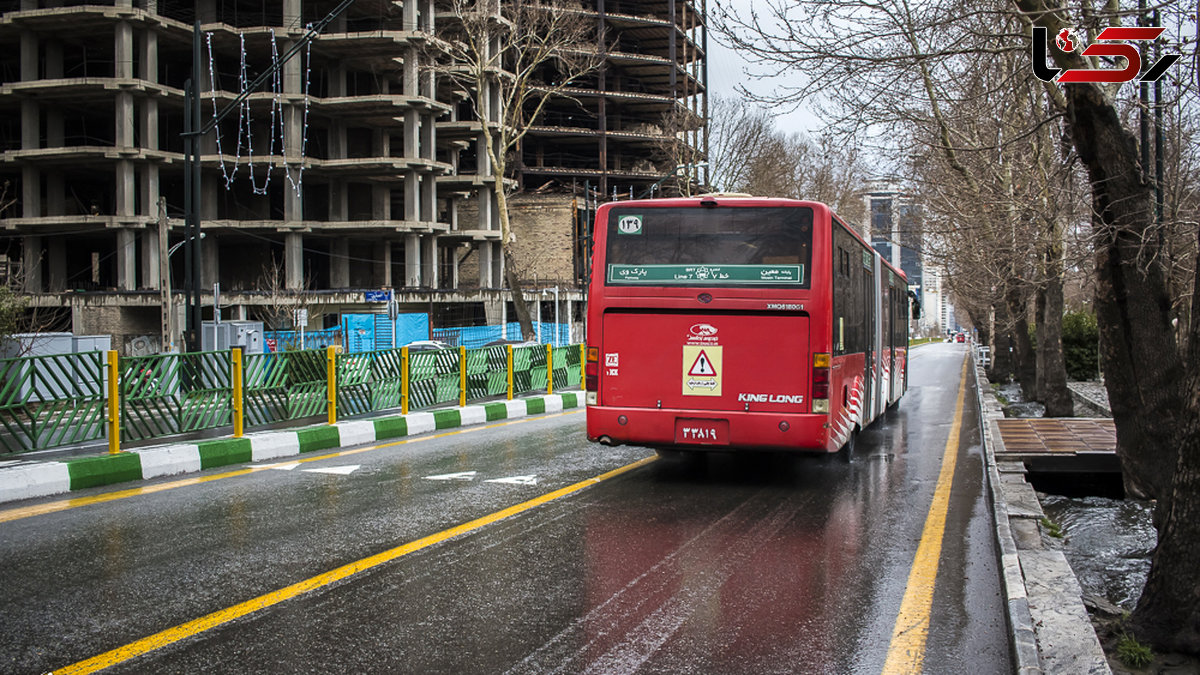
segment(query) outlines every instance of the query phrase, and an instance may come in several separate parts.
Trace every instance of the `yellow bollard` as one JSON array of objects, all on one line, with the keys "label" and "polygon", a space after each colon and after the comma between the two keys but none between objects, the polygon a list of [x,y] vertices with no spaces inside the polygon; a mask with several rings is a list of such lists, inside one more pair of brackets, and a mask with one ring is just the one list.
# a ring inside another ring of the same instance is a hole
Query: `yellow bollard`
[{"label": "yellow bollard", "polygon": [[580,383],[582,389],[586,380],[586,343],[580,343],[580,376],[581,378]]},{"label": "yellow bollard", "polygon": [[459,399],[460,407],[465,407],[467,394],[467,375],[466,352],[465,347],[460,345],[459,351],[460,359],[460,395]]},{"label": "yellow bollard", "polygon": [[328,424],[335,424],[337,420],[336,401],[336,364],[337,346],[330,345],[326,348],[327,364],[327,396]]},{"label": "yellow bollard", "polygon": [[234,438],[241,438],[244,434],[244,391],[243,356],[241,348],[234,347],[231,351],[231,367],[232,385]]},{"label": "yellow bollard", "polygon": [[409,374],[410,370],[409,359],[409,348],[404,346],[401,350],[401,411],[403,415],[407,415],[409,410]]},{"label": "yellow bollard", "polygon": [[106,362],[108,385],[107,389],[108,395],[108,413],[107,417],[109,454],[116,454],[120,452],[120,433],[118,367],[118,353],[114,350],[109,350],[107,354]]},{"label": "yellow bollard", "polygon": [[513,394],[514,384],[513,367],[514,358],[513,355],[513,347],[510,345],[506,345],[507,355],[507,400],[513,400]]},{"label": "yellow bollard", "polygon": [[546,364],[547,386],[547,394],[550,395],[553,393],[553,349],[552,345],[548,344],[546,345],[547,359]]}]

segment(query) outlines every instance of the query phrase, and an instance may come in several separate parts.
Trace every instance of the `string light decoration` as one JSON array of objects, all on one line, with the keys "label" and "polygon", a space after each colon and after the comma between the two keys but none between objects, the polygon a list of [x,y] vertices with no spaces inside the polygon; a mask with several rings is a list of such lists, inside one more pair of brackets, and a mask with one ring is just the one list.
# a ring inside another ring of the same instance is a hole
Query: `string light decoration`
[{"label": "string light decoration", "polygon": [[[267,166],[261,187],[254,171],[253,120],[250,99],[245,99],[238,106],[237,135],[234,148],[233,170],[227,168],[220,124],[215,125],[217,151],[226,189],[231,190],[240,166],[244,146],[246,150],[247,169],[253,194],[267,195],[273,168],[282,168],[297,196],[301,195],[309,123],[311,70],[311,41],[305,51],[304,105],[302,119],[302,132],[299,152],[300,160],[294,170],[287,160],[286,119],[284,112],[282,67],[273,71],[269,87],[272,94],[270,105],[270,121],[268,125]],[[215,68],[215,59],[212,46],[212,31],[206,34],[208,56],[213,120],[218,117]],[[244,33],[240,35],[240,58],[238,80],[239,91],[244,91],[249,81]],[[279,54],[275,31],[271,29],[270,34],[272,66],[279,63]],[[279,139],[279,155],[275,154],[276,131]],[[311,22],[306,28],[312,29]]]}]

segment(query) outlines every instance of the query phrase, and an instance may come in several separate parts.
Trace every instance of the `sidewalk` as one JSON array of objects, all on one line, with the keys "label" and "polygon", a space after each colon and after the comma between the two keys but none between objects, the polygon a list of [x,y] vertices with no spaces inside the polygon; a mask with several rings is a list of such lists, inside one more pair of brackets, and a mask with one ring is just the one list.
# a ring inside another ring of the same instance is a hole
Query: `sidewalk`
[{"label": "sidewalk", "polygon": [[116,454],[101,453],[89,448],[83,454],[59,453],[57,458],[35,459],[23,454],[0,462],[0,503],[59,494],[106,485],[200,471],[211,468],[295,456],[299,454],[412,436],[428,432],[581,407],[583,402],[582,392],[574,391],[560,394],[540,395],[509,401],[483,403],[454,408],[391,415],[290,429],[249,433],[240,438],[225,437],[212,440],[192,440],[132,449]]},{"label": "sidewalk", "polygon": [[1026,470],[1022,462],[1003,459],[1005,446],[998,424],[1004,417],[1001,406],[987,380],[986,374],[973,354],[987,475],[1001,568],[1001,589],[1005,597],[1014,671],[1020,675],[1047,673],[1081,675],[1110,675],[1111,671],[1082,600],[1083,592],[1062,551],[1045,544],[1041,531],[1044,514],[1034,489],[1025,479]]}]

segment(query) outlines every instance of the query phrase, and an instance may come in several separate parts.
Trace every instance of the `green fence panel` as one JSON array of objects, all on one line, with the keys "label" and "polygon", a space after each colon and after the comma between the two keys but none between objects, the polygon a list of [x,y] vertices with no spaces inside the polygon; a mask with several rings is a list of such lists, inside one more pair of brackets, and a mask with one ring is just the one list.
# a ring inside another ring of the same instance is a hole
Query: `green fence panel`
[{"label": "green fence panel", "polygon": [[553,376],[554,390],[565,389],[579,386],[581,381],[580,364],[580,349],[578,345],[553,348]]},{"label": "green fence panel", "polygon": [[103,351],[0,360],[0,448],[7,452],[20,452],[104,439],[105,404],[106,400]]},{"label": "green fence panel", "polygon": [[372,411],[379,411],[397,408],[401,407],[402,363],[402,354],[400,348],[375,352],[375,357],[372,362],[372,374],[373,384],[371,392],[372,398]]},{"label": "green fence panel", "polygon": [[247,355],[244,364],[244,392],[246,427],[264,426],[282,421],[310,417],[324,413],[327,403],[327,372],[326,355],[324,349]]},{"label": "green fence panel", "polygon": [[504,394],[507,390],[507,349],[503,346],[491,346],[467,351],[468,400],[478,400]]},{"label": "green fence panel", "polygon": [[180,384],[181,355],[176,354],[124,358],[119,360],[119,386],[121,401],[121,437],[128,440],[140,440],[177,434],[182,431],[180,403],[181,397]]},{"label": "green fence panel", "polygon": [[232,425],[233,419],[232,396],[231,353],[227,351],[187,353],[182,354],[180,359],[179,380],[179,425],[181,431],[187,432]]},{"label": "green fence panel", "polygon": [[410,352],[409,379],[410,409],[418,409],[459,400],[459,351],[447,349],[443,350]]},{"label": "green fence panel", "polygon": [[336,391],[338,418],[365,414],[373,411],[373,363],[377,352],[341,353],[337,358]]}]

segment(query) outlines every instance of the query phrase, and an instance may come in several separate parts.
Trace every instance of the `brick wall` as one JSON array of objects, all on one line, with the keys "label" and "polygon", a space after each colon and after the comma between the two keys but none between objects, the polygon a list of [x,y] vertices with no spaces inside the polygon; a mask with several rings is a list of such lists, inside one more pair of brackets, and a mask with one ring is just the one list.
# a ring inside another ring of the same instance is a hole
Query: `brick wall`
[{"label": "brick wall", "polygon": [[[577,285],[574,270],[574,208],[571,196],[563,194],[519,194],[509,198],[509,207],[512,227],[516,238],[513,248],[517,270],[527,288],[538,287],[573,287]],[[478,288],[478,255],[473,251],[459,268],[460,289]],[[474,223],[475,214],[464,209],[459,214],[459,223]]]}]

